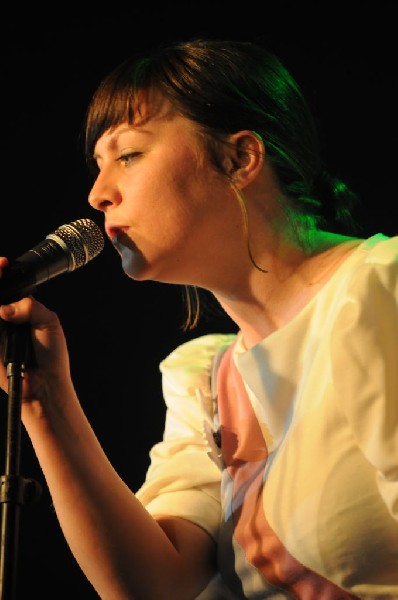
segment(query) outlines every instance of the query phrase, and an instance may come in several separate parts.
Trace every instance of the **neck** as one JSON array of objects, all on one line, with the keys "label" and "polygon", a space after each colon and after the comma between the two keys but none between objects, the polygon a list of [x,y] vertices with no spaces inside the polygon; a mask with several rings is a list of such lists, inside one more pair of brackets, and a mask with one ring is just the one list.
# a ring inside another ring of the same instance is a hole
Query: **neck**
[{"label": "neck", "polygon": [[362,240],[321,232],[316,249],[309,253],[296,248],[292,251],[269,256],[266,263],[263,258],[262,264],[270,265],[267,273],[261,272],[253,267],[241,278],[231,294],[215,294],[218,301],[230,318],[235,322],[242,333],[245,345],[248,349],[287,323],[298,314],[321,289]]}]

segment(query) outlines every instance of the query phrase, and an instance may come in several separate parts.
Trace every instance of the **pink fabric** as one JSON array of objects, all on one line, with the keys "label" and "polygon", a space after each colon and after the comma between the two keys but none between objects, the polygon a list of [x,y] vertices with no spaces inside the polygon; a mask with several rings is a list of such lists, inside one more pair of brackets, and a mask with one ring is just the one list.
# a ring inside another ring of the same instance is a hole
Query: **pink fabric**
[{"label": "pink fabric", "polygon": [[266,444],[241,377],[234,363],[232,355],[233,344],[226,352],[221,362],[218,377],[218,398],[223,458],[226,468],[233,483],[232,509],[234,517],[234,532],[235,538],[245,553],[247,560],[254,565],[268,582],[295,595],[300,600],[346,600],[359,598],[342,589],[320,575],[305,567],[291,555],[271,528],[264,513],[262,500],[263,488],[263,474],[268,455]]}]

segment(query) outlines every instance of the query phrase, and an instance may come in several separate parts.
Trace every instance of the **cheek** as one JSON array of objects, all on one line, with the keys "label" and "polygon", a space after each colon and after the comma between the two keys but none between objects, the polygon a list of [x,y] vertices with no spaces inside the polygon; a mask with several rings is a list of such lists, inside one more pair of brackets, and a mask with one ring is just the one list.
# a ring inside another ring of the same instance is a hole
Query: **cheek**
[{"label": "cheek", "polygon": [[152,154],[139,171],[135,171],[130,189],[127,181],[125,190],[130,199],[130,215],[135,228],[139,243],[144,242],[148,250],[148,243],[165,248],[182,242],[187,243],[187,238],[192,237],[199,227],[209,228],[215,214],[225,211],[225,190],[229,187],[225,180],[208,161],[202,158],[199,152],[186,147],[170,146],[167,150]]},{"label": "cheek", "polygon": [[179,229],[185,222],[195,218],[197,212],[205,209],[206,202],[208,202],[210,186],[206,185],[206,173],[200,170],[197,166],[187,159],[183,160],[178,156],[171,161],[160,161],[161,169],[147,169],[135,187],[135,194],[138,202],[137,209],[145,222],[150,221],[157,223],[158,231],[153,232],[161,235],[162,231],[169,231]]},{"label": "cheek", "polygon": [[222,189],[225,189],[225,180],[215,169],[210,163],[192,154],[187,153],[174,163],[177,167],[165,174],[165,179],[168,190],[173,196],[173,203],[175,207],[184,219],[194,215],[199,218],[215,208],[219,200],[222,196]]}]

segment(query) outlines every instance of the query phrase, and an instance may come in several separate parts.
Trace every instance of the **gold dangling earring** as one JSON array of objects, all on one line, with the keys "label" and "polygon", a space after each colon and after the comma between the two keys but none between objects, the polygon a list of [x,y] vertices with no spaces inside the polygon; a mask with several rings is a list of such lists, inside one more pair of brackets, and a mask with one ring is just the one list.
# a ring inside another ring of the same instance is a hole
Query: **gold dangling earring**
[{"label": "gold dangling earring", "polygon": [[238,201],[241,211],[243,219],[244,231],[247,248],[250,260],[254,267],[258,270],[263,273],[268,273],[268,270],[264,269],[257,264],[252,254],[250,245],[249,230],[249,222],[247,209],[245,200],[242,192],[232,183],[231,184],[232,188]]}]

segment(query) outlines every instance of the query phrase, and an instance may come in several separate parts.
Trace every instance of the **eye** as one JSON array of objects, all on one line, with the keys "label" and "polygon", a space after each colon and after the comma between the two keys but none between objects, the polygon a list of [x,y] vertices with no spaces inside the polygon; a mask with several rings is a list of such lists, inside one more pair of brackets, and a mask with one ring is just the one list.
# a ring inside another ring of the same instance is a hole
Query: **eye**
[{"label": "eye", "polygon": [[127,152],[123,154],[122,154],[116,159],[117,161],[122,163],[127,166],[142,153],[138,152]]}]

